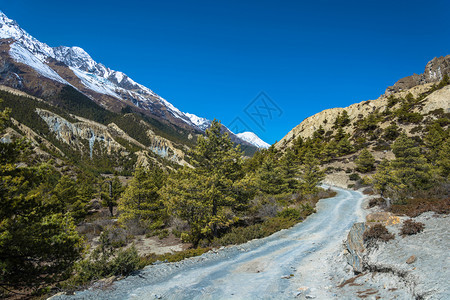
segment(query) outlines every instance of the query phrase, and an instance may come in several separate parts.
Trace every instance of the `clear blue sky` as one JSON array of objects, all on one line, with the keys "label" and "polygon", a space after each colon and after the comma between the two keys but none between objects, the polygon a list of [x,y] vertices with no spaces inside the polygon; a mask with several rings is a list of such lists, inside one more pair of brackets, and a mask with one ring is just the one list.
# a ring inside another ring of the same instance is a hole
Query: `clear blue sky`
[{"label": "clear blue sky", "polygon": [[[238,117],[267,142],[274,143],[305,118],[324,109],[347,106],[353,103],[378,97],[386,88],[402,77],[423,72],[426,63],[434,57],[450,54],[450,1],[414,1],[320,1],[233,1],[111,1],[72,1],[0,0],[0,10],[39,40],[53,46],[81,46],[97,61],[113,69],[122,71],[138,82],[147,86],[182,110],[212,119],[219,118],[226,126]],[[245,114],[244,109],[263,90],[282,111],[282,115],[275,114],[272,120],[266,119],[265,126],[259,127]]]}]

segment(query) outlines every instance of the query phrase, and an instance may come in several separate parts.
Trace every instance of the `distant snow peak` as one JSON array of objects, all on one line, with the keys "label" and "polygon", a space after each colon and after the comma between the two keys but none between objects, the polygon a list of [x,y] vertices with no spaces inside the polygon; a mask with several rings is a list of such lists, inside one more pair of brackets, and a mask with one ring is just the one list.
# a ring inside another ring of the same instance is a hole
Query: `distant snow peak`
[{"label": "distant snow peak", "polygon": [[185,113],[184,113],[190,120],[191,122],[201,130],[204,131],[211,125],[211,121],[205,118],[196,116],[195,114]]},{"label": "distant snow peak", "polygon": [[259,148],[268,149],[270,146],[271,145],[265,142],[256,135],[255,133],[251,132],[242,132],[244,133],[240,133],[236,134],[239,138]]}]

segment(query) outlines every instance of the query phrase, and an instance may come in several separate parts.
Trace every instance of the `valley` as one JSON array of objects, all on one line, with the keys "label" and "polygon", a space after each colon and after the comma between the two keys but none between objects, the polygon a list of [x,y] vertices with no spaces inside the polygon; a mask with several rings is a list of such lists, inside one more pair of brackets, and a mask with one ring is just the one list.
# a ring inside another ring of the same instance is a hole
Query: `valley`
[{"label": "valley", "polygon": [[[376,99],[324,110],[306,118],[271,146],[248,128],[243,132],[233,132],[216,119],[211,120],[182,111],[147,87],[95,60],[81,47],[51,47],[30,35],[13,20],[0,13],[0,297],[15,299],[228,299],[446,299],[450,297],[447,281],[450,276],[446,251],[449,247],[448,216],[450,209],[450,55],[432,58],[422,72],[400,79]],[[258,118],[270,118],[270,107],[255,105]]]}]

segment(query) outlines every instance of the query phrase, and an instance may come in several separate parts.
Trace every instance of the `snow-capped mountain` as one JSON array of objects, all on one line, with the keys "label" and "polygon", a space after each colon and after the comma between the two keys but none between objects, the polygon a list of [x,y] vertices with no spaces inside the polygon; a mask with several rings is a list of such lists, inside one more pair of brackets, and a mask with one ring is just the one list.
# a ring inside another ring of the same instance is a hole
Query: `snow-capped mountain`
[{"label": "snow-capped mountain", "polygon": [[269,144],[265,142],[254,133],[252,132],[242,132],[244,133],[240,133],[236,134],[239,138],[250,143],[251,144],[259,148],[267,149],[271,146]]},{"label": "snow-capped mountain", "polygon": [[[226,126],[222,125],[224,130],[230,134],[232,138],[236,138],[246,142],[261,149],[266,149],[271,146],[258,137],[255,133],[251,132],[247,132],[236,134],[229,130]],[[199,117],[193,114],[185,113],[185,115],[189,117],[192,123],[196,125],[200,130],[205,131],[211,125],[212,121],[205,118]]]},{"label": "snow-capped mountain", "polygon": [[205,118],[196,116],[195,114],[185,113],[184,113],[190,120],[190,121],[200,129],[203,131],[205,131],[211,124],[211,120],[209,120]]},{"label": "snow-capped mountain", "polygon": [[[30,35],[18,25],[15,21],[8,18],[4,13],[0,12],[0,39],[11,39],[14,41],[10,46],[9,54],[15,61],[32,67],[36,72],[45,77],[66,84],[71,84],[84,92],[88,91],[110,96],[123,101],[131,101],[135,106],[152,111],[155,110],[155,106],[162,106],[163,114],[167,117],[166,111],[173,117],[178,119],[192,126],[190,119],[170,103],[146,87],[135,82],[125,74],[119,71],[112,70],[99,63],[95,62],[88,53],[79,47],[69,47],[63,46],[55,47],[51,47],[46,44],[39,41]],[[53,59],[68,66],[81,83],[82,87],[77,86],[74,82],[69,82],[61,77],[57,72],[48,66],[48,62]]]},{"label": "snow-capped mountain", "polygon": [[[192,131],[203,132],[210,126],[211,121],[192,114],[184,113],[148,88],[136,82],[120,71],[113,70],[95,61],[86,51],[79,47],[68,47],[64,46],[52,47],[39,41],[24,30],[13,20],[0,11],[0,63],[0,84],[8,85],[12,87],[24,90],[37,96],[49,95],[58,90],[58,86],[70,85],[104,108],[118,112],[129,106],[162,122],[173,124]],[[250,146],[248,142],[240,139],[232,134],[232,141],[245,145]],[[43,82],[47,79],[47,84],[52,86],[51,89]]]}]

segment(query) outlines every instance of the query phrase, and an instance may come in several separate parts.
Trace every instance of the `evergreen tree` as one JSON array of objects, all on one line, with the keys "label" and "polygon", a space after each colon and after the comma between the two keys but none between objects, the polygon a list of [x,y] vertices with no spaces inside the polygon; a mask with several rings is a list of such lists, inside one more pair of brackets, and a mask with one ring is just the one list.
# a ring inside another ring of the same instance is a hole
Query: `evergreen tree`
[{"label": "evergreen tree", "polygon": [[[52,188],[56,185],[58,176],[55,169],[45,164],[40,164],[34,167],[15,167],[20,161],[23,150],[27,149],[27,143],[22,140],[6,143],[0,143],[0,197],[1,201],[0,210],[0,287],[9,290],[19,290],[26,288],[33,290],[59,281],[68,277],[74,262],[79,259],[83,248],[82,240],[76,232],[74,222],[70,214],[61,212],[60,207],[51,201],[53,192]],[[0,115],[0,134],[3,130],[8,116],[8,111],[2,111]]]},{"label": "evergreen tree", "polygon": [[424,142],[427,149],[427,157],[432,164],[436,164],[439,154],[440,148],[443,143],[448,137],[448,132],[443,129],[442,127],[437,124],[432,125],[427,127],[428,131],[424,138]]},{"label": "evergreen tree", "polygon": [[373,156],[367,149],[363,149],[358,157],[355,161],[356,166],[356,170],[362,173],[372,172],[375,168],[374,164],[375,160]]},{"label": "evergreen tree", "polygon": [[392,124],[385,128],[383,137],[387,140],[393,141],[400,135],[400,131],[399,128],[396,123],[392,123]]},{"label": "evergreen tree", "polygon": [[450,150],[450,138],[447,138],[442,144],[440,147],[438,154],[437,161],[436,165],[437,165],[439,173],[443,178],[443,179],[448,181],[449,180],[450,172],[450,154],[449,156]]},{"label": "evergreen tree", "polygon": [[285,176],[282,172],[282,169],[277,165],[279,164],[275,157],[268,155],[264,160],[260,168],[256,174],[258,185],[259,190],[265,194],[274,195],[283,193],[285,190]]},{"label": "evergreen tree", "polygon": [[301,174],[300,174],[302,189],[303,194],[314,194],[317,190],[317,186],[324,178],[324,173],[319,167],[319,161],[311,152],[307,152],[305,156],[304,162],[301,168]]},{"label": "evergreen tree", "polygon": [[293,193],[299,191],[299,182],[298,178],[299,168],[299,163],[292,149],[287,149],[285,153],[281,159],[279,163],[280,167],[281,175],[283,179],[283,191]]},{"label": "evergreen tree", "polygon": [[345,134],[339,141],[337,144],[337,150],[338,156],[341,156],[346,155],[352,153],[354,149],[353,148],[352,144],[351,144],[347,134]]},{"label": "evergreen tree", "polygon": [[156,229],[162,227],[166,218],[165,207],[160,196],[160,190],[165,182],[166,176],[160,168],[154,165],[147,169],[142,168],[144,167],[138,167],[133,174],[133,177],[125,189],[118,203],[119,218],[119,222],[126,226],[135,225],[135,224],[144,229]]},{"label": "evergreen tree", "polygon": [[203,237],[210,238],[217,237],[220,230],[227,228],[238,219],[237,212],[243,209],[246,205],[248,195],[237,190],[238,182],[243,179],[242,164],[240,148],[233,145],[227,133],[221,134],[221,123],[214,119],[210,128],[206,130],[206,137],[199,136],[196,147],[192,152],[194,170],[186,167],[169,179],[164,189],[164,197],[170,204],[170,210],[177,216],[188,222],[191,232],[189,238],[195,245]]},{"label": "evergreen tree", "polygon": [[102,205],[108,208],[110,212],[111,218],[113,215],[114,207],[117,206],[117,201],[120,197],[124,189],[118,177],[116,176],[115,175],[113,179],[105,179],[101,185],[100,197],[102,201]]},{"label": "evergreen tree", "polygon": [[339,113],[335,120],[333,128],[341,128],[346,126],[350,124],[350,119],[346,110],[344,110],[341,115],[340,113]]},{"label": "evergreen tree", "polygon": [[373,179],[374,187],[385,195],[391,198],[396,202],[400,203],[405,201],[410,197],[418,190],[425,190],[429,188],[433,185],[433,176],[431,166],[428,164],[419,147],[415,145],[414,140],[406,136],[406,134],[401,134],[392,146],[392,149],[396,158],[390,162],[385,161],[379,166],[378,170]]}]

